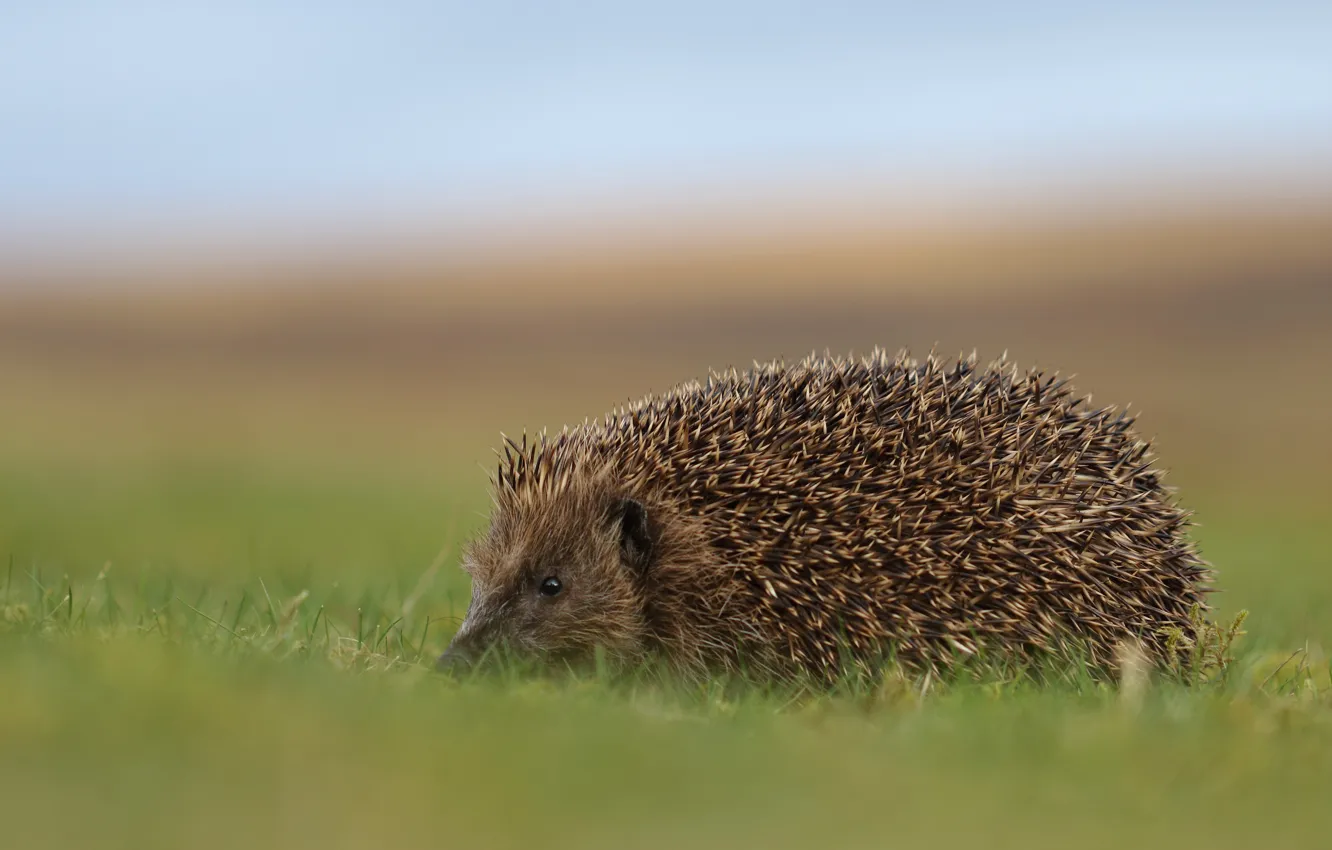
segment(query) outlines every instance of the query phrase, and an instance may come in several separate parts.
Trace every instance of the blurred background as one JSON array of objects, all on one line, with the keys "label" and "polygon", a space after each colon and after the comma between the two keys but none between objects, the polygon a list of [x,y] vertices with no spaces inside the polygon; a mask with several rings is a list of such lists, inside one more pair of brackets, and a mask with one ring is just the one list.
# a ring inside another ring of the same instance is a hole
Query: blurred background
[{"label": "blurred background", "polygon": [[[1332,456],[1332,4],[1317,2],[632,3],[0,1],[0,763],[0,830],[12,847],[441,846],[635,846],[881,846],[885,834],[909,844],[1005,847],[1316,846],[1328,835],[1327,652],[1332,640],[1332,561],[1325,543]],[[486,479],[500,434],[561,427],[717,368],[877,347],[999,356],[1067,374],[1096,402],[1137,410],[1219,571],[1221,613],[1252,611],[1235,695],[1162,689],[1130,724],[1113,697],[1033,692],[917,705],[911,690],[874,712],[710,701],[679,707],[644,694],[454,687],[427,672],[467,605],[458,547],[486,523]]]},{"label": "blurred background", "polygon": [[[113,559],[237,570],[257,545],[322,576],[347,569],[419,572],[435,550],[401,551],[403,503],[390,518],[384,494],[412,492],[416,540],[476,528],[484,511],[485,470],[500,433],[559,427],[713,369],[827,349],[977,352],[1068,373],[1098,403],[1132,406],[1202,521],[1299,522],[1326,514],[1332,416],[1327,377],[1332,336],[1332,6],[1315,3],[942,4],[278,3],[52,2],[0,11],[0,376],[8,550],[80,574]],[[1291,588],[1291,637],[1313,627],[1307,589]],[[1266,571],[1235,571],[1240,588],[1281,588]]]}]

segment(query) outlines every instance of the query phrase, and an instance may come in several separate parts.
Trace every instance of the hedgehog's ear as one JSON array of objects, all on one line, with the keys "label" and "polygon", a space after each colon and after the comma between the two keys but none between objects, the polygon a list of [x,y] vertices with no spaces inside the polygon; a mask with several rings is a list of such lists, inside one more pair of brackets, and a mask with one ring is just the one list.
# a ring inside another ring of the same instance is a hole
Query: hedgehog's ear
[{"label": "hedgehog's ear", "polygon": [[652,553],[652,542],[646,510],[641,503],[633,499],[625,498],[618,502],[615,509],[614,517],[619,529],[619,536],[622,555],[626,563],[640,572],[646,570],[650,562]]}]

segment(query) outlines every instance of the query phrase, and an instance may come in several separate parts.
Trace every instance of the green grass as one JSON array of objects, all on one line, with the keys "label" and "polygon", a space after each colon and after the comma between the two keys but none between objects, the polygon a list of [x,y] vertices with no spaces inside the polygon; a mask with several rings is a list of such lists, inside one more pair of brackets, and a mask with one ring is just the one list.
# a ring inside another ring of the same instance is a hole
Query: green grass
[{"label": "green grass", "polygon": [[0,847],[914,847],[1332,847],[1332,669],[1321,647],[1332,645],[1332,576],[1319,517],[1332,505],[1270,506],[1261,514],[1201,507],[1201,542],[1221,573],[1221,612],[1252,612],[1225,677],[1194,687],[1159,681],[1139,697],[1083,682],[1041,689],[1021,682],[891,680],[876,692],[825,698],[584,678],[556,682],[511,674],[456,681],[429,671],[466,605],[467,586],[455,563],[460,541],[480,527],[486,503],[480,473],[385,469],[374,474],[245,463],[126,460],[101,466],[12,456],[0,465]]}]

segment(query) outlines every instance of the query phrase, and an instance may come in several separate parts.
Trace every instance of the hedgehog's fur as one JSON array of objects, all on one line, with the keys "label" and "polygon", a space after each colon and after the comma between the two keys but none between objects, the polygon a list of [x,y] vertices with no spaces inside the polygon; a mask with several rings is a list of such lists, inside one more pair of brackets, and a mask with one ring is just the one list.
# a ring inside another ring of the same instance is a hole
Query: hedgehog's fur
[{"label": "hedgehog's fur", "polygon": [[[495,502],[489,533],[470,547],[463,564],[473,579],[473,601],[446,658],[467,660],[496,643],[544,657],[580,658],[600,646],[619,659],[662,658],[685,675],[746,671],[773,678],[830,681],[849,671],[874,675],[889,655],[910,668],[937,670],[978,652],[1029,658],[1076,648],[1093,669],[1110,669],[1120,643],[1135,642],[1163,661],[1169,629],[1189,630],[1193,613],[1204,609],[1210,572],[1186,536],[1188,514],[1176,506],[1127,414],[1092,407],[1070,393],[1064,380],[998,363],[981,370],[973,357],[949,364],[876,354],[866,359],[810,358],[794,366],[770,364],[690,383],[551,438],[508,443],[493,482]],[[540,582],[553,575],[563,583],[558,596],[541,595]]]}]

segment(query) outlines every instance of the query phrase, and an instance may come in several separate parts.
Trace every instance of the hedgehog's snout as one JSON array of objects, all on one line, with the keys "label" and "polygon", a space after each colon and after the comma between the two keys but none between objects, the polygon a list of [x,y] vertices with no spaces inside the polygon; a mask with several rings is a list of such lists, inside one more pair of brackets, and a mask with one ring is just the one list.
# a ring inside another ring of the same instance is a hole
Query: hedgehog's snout
[{"label": "hedgehog's snout", "polygon": [[472,652],[465,646],[461,646],[455,641],[449,645],[441,656],[436,661],[436,670],[443,672],[460,672],[465,671],[473,667],[476,659]]},{"label": "hedgehog's snout", "polygon": [[473,617],[469,617],[454,636],[449,645],[436,662],[436,670],[460,672],[474,667],[484,654],[489,629],[483,626],[478,628]]}]

